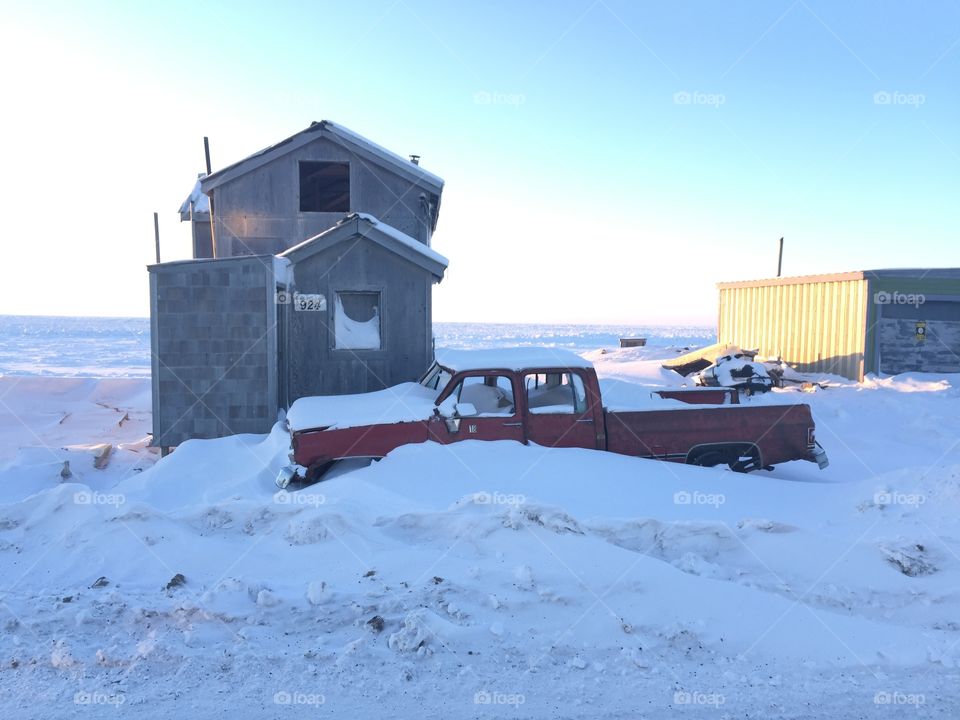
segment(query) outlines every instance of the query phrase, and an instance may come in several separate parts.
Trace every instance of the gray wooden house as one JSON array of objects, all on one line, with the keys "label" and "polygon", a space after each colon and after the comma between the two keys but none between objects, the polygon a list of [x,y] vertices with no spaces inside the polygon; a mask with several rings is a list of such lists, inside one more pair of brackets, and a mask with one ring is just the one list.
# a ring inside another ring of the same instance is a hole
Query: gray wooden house
[{"label": "gray wooden house", "polygon": [[[417,378],[432,360],[432,285],[443,277],[448,261],[429,246],[437,221],[443,181],[404,158],[326,120],[256,154],[198,180],[199,190],[209,203],[191,195],[181,208],[181,219],[192,221],[195,259],[150,265],[154,446],[171,447],[187,439],[269,431],[279,412],[304,395],[366,392]],[[205,236],[203,210],[210,234]]]},{"label": "gray wooden house", "polygon": [[348,212],[364,212],[429,246],[438,218],[443,180],[420,167],[415,156],[403,158],[333,122],[321,121],[290,137],[247,158],[202,178],[200,182],[202,192],[214,201],[213,231],[214,255],[220,257],[250,254],[279,253],[334,226]]}]

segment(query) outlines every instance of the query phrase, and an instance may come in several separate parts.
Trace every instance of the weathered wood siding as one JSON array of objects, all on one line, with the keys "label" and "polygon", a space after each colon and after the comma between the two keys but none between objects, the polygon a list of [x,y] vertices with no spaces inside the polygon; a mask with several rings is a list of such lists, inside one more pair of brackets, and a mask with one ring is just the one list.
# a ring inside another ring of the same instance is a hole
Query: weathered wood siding
[{"label": "weathered wood siding", "polygon": [[[289,402],[307,395],[356,393],[376,390],[402,382],[416,380],[432,360],[432,277],[430,273],[364,238],[356,236],[298,262],[294,266],[294,289],[302,293],[322,293],[327,299],[327,310],[319,312],[288,310],[286,314],[288,325],[284,334],[287,338],[288,374],[285,383]],[[334,309],[336,292],[375,291],[381,293],[381,318],[382,350],[352,350],[334,349]]]},{"label": "weathered wood siding", "polygon": [[167,263],[150,267],[153,410],[153,446],[175,446],[190,438],[210,438],[245,432],[268,433],[277,417],[277,350],[275,288],[272,256]]},{"label": "weathered wood siding", "polygon": [[829,276],[835,279],[785,279],[744,283],[728,283],[720,286],[718,341],[752,349],[757,347],[762,355],[779,356],[802,372],[818,372],[838,374],[859,381],[863,376],[867,311],[867,281],[852,272],[849,277]]},{"label": "weathered wood siding", "polygon": [[428,245],[430,240],[429,221],[421,208],[419,196],[424,192],[430,199],[432,191],[354,154],[326,138],[319,137],[312,142],[217,187],[214,192],[216,221],[215,226],[218,257],[252,254],[278,253],[332,227],[343,217],[344,213],[300,212],[299,177],[299,161],[347,162],[350,166],[350,211],[367,213]]}]

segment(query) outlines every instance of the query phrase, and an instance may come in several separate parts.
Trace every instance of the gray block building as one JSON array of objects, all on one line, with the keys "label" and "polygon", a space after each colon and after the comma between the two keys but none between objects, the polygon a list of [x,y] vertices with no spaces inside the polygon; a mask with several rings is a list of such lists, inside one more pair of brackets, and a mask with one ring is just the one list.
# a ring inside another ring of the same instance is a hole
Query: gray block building
[{"label": "gray block building", "polygon": [[150,265],[153,408],[153,445],[169,449],[188,439],[268,432],[281,411],[300,396],[365,392],[417,378],[432,360],[432,286],[443,278],[448,261],[429,246],[438,220],[443,181],[422,169],[413,159],[405,159],[332,122],[323,121],[222,170],[201,177],[181,209],[181,219],[192,223],[194,259]]}]

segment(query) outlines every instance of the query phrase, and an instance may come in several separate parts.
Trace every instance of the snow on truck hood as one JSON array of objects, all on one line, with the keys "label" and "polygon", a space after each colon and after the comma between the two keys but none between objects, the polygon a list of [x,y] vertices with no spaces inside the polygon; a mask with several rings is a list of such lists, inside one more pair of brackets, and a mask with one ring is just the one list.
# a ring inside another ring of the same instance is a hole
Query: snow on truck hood
[{"label": "snow on truck hood", "polygon": [[423,386],[418,383],[409,382],[390,387],[383,390],[359,394],[332,396],[304,397],[294,401],[287,414],[287,421],[291,431],[300,431],[315,428],[341,428],[400,422],[409,422],[429,419],[432,415],[438,391]]}]

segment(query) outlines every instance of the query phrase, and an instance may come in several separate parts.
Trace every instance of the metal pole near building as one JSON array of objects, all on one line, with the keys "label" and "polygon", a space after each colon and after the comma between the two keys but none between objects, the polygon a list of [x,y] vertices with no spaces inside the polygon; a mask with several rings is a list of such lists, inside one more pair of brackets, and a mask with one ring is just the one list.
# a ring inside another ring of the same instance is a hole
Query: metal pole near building
[{"label": "metal pole near building", "polygon": [[782,236],[779,240],[779,251],[778,258],[777,277],[781,277],[783,252],[784,239]]},{"label": "metal pole near building", "polygon": [[[209,198],[209,208],[211,236],[211,250],[213,258],[217,258],[217,247],[215,229],[214,199],[212,195]],[[204,136],[204,146],[206,173],[209,177],[212,171],[208,136]]]},{"label": "metal pole near building", "polygon": [[158,212],[153,213],[155,236],[155,244],[156,264],[160,264],[161,261],[160,256],[160,240],[159,231]]}]

